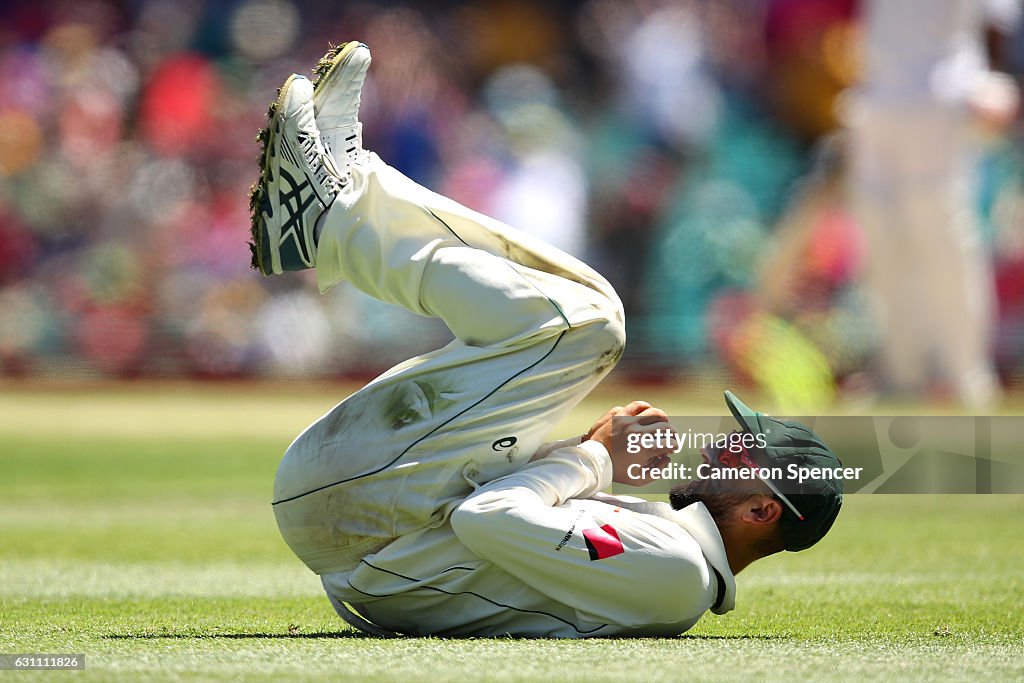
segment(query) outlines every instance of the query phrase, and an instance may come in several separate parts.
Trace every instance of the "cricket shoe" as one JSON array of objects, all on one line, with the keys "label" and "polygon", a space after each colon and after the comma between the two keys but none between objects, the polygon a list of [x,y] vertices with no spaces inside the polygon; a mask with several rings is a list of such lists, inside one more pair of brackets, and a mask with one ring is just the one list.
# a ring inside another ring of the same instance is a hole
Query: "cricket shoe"
[{"label": "cricket shoe", "polygon": [[339,171],[337,162],[324,147],[314,119],[313,85],[307,78],[294,74],[285,81],[268,112],[269,126],[261,131],[256,139],[263,144],[260,178],[250,191],[252,267],[267,275],[315,267],[316,244],[315,223],[347,182],[348,176]]},{"label": "cricket shoe", "polygon": [[366,153],[362,147],[362,125],[358,119],[362,88],[371,59],[369,47],[357,41],[350,41],[330,48],[313,70],[314,80],[313,102],[316,122],[326,147],[341,164],[360,163],[366,159]]}]

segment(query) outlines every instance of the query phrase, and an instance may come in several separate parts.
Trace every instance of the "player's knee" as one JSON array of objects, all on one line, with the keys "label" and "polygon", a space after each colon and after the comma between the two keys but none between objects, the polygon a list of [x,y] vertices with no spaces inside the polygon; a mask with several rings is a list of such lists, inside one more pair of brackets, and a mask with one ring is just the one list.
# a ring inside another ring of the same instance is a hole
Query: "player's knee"
[{"label": "player's knee", "polygon": [[600,374],[609,371],[618,361],[621,357],[625,347],[626,336],[624,311],[621,304],[617,298],[613,299],[602,297],[594,303],[595,310],[600,313],[588,323],[580,327],[577,332],[582,335],[586,335],[588,347],[594,355]]}]

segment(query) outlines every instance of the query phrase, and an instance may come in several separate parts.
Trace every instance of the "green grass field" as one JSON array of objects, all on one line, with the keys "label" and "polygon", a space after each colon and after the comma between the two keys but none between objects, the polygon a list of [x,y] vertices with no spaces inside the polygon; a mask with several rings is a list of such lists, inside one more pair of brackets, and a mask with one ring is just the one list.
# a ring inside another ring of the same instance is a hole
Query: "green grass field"
[{"label": "green grass field", "polygon": [[[86,653],[88,669],[71,673],[40,672],[0,673],[4,679],[147,680],[384,680],[737,681],[766,680],[1021,680],[1024,676],[1024,533],[1024,496],[851,496],[832,533],[821,545],[805,553],[774,556],[739,575],[737,609],[723,618],[708,614],[688,635],[675,639],[576,641],[374,639],[349,630],[321,595],[318,582],[280,541],[269,502],[274,472],[281,453],[298,431],[346,393],[344,387],[195,387],[188,385],[139,386],[73,390],[0,389],[0,653]],[[610,389],[585,404],[561,433],[579,431],[610,402],[633,398]],[[683,415],[706,407],[669,404],[670,412]]]}]

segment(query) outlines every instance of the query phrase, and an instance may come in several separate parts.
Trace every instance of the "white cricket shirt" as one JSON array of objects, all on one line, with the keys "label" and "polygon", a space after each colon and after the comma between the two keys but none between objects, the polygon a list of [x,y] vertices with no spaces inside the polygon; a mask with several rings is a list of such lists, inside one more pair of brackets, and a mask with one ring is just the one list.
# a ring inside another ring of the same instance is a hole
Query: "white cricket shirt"
[{"label": "white cricket shirt", "polygon": [[[718,529],[704,505],[697,503],[677,512],[668,505],[599,494],[611,483],[612,463],[604,447],[592,440],[579,445],[559,447],[515,473],[484,485],[455,507],[444,525],[407,534],[362,560],[355,569],[321,576],[334,606],[347,601],[360,616],[386,630],[413,635],[464,636],[514,635],[540,637],[665,636],[680,634],[692,627],[708,609],[720,615],[734,609],[735,583]],[[350,622],[372,631],[377,630],[346,614],[343,607],[338,612]]]}]

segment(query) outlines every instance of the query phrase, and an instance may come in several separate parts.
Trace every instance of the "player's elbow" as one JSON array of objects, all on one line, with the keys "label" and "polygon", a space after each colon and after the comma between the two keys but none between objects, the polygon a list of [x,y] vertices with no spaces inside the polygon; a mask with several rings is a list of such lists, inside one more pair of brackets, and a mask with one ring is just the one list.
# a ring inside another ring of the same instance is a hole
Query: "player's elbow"
[{"label": "player's elbow", "polygon": [[517,510],[523,506],[522,497],[515,495],[515,491],[503,490],[477,493],[461,503],[453,512],[449,521],[452,529],[458,539],[466,546],[479,554],[502,535],[508,536],[516,533],[521,526],[522,519]]},{"label": "player's elbow", "polygon": [[644,591],[645,599],[637,599],[638,603],[644,602],[647,617],[652,623],[667,624],[698,620],[714,602],[717,594],[718,584],[711,574],[711,568],[700,558],[693,560],[686,558],[673,558],[670,565],[664,566],[650,574],[663,577],[665,581],[657,591]]},{"label": "player's elbow", "polygon": [[464,532],[470,532],[476,528],[480,523],[479,516],[476,511],[472,506],[468,506],[465,501],[453,511],[450,517],[450,525],[457,536],[461,537]]},{"label": "player's elbow", "polygon": [[473,539],[483,536],[493,531],[496,525],[500,523],[500,518],[507,514],[507,507],[501,500],[485,494],[470,497],[458,506],[453,512],[450,518],[451,527],[458,538],[467,546],[472,544]]}]

